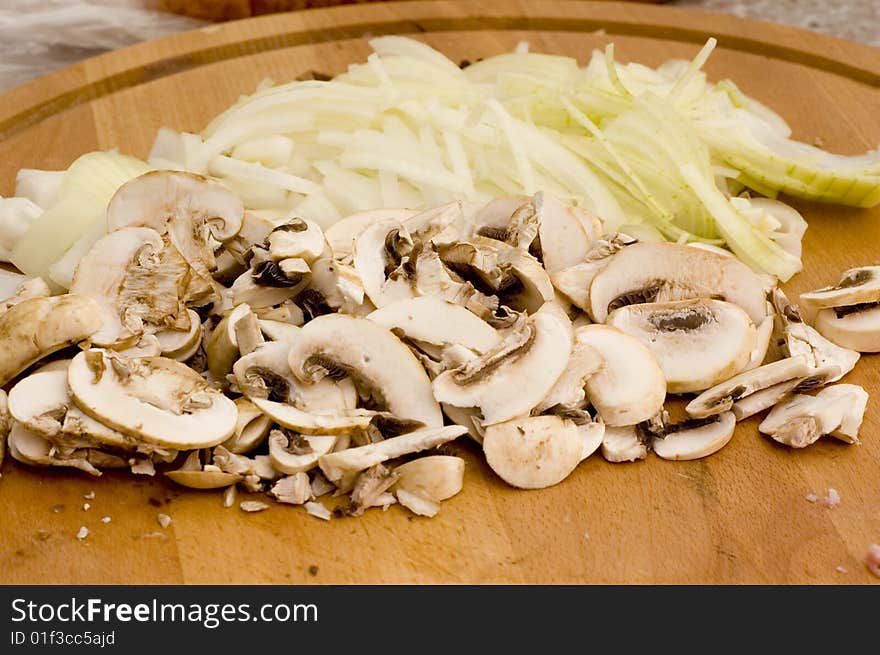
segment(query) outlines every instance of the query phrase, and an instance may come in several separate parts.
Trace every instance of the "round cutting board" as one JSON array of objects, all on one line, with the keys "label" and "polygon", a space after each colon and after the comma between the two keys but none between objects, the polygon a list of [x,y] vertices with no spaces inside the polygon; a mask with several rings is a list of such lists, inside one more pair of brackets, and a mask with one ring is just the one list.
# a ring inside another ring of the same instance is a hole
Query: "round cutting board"
[{"label": "round cutting board", "polygon": [[[0,583],[861,583],[875,581],[862,563],[868,544],[880,541],[880,368],[876,357],[866,355],[846,381],[864,385],[872,394],[858,447],[827,439],[801,451],[791,451],[758,434],[755,419],[741,424],[729,446],[710,458],[692,462],[647,461],[612,465],[595,455],[554,488],[528,492],[511,489],[494,476],[472,444],[461,442],[452,447],[468,461],[464,489],[432,519],[414,517],[399,507],[369,511],[362,517],[324,522],[306,515],[302,508],[278,505],[257,515],[222,506],[220,493],[185,490],[163,480],[107,472],[101,479],[4,463],[0,484]],[[667,8],[615,3],[479,1],[380,3],[264,17],[207,28],[95,58],[0,95],[0,194],[11,195],[17,168],[63,168],[85,151],[115,148],[144,158],[161,125],[198,133],[213,116],[266,78],[284,82],[311,71],[335,74],[368,55],[368,36],[394,32],[421,39],[458,61],[509,51],[522,39],[535,51],[568,54],[584,62],[592,50],[614,41],[618,57],[655,66],[669,58],[691,58],[710,35],[720,42],[705,70],[713,81],[727,77],[789,119],[796,137],[842,153],[864,152],[880,141],[880,51],[789,28]],[[792,294],[833,281],[840,271],[856,264],[880,264],[880,208],[862,211],[796,202],[811,224],[805,239],[804,271],[786,287]],[[843,501],[835,510],[806,501],[808,492],[824,495],[833,486]],[[159,512],[174,520],[164,530],[157,522]],[[81,525],[90,529],[86,540],[74,538]]]}]

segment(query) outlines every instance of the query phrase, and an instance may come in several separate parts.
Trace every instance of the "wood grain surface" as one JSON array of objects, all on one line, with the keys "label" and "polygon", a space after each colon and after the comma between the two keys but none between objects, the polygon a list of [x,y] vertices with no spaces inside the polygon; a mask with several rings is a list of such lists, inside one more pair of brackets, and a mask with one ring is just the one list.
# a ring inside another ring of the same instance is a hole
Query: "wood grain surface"
[{"label": "wood grain surface", "polygon": [[[516,491],[499,482],[468,442],[454,446],[468,462],[464,492],[446,502],[435,519],[414,518],[398,507],[325,523],[307,516],[302,509],[278,505],[254,516],[222,507],[219,493],[182,490],[163,480],[110,473],[99,479],[5,463],[0,480],[0,583],[877,583],[862,563],[868,544],[880,541],[880,368],[876,357],[866,356],[846,381],[864,385],[872,394],[858,448],[828,438],[803,451],[792,451],[758,435],[755,420],[744,422],[727,448],[706,460],[676,463],[656,459],[614,466],[594,455],[561,485],[538,492]],[[880,51],[780,26],[645,5],[556,1],[413,2],[361,5],[249,19],[145,44],[94,59],[0,95],[0,195],[12,193],[15,171],[21,167],[63,168],[86,150],[115,148],[144,157],[160,125],[199,132],[210,118],[266,77],[283,82],[311,70],[335,74],[369,54],[365,36],[383,33],[412,34],[459,61],[508,51],[525,38],[535,51],[569,54],[584,62],[592,50],[614,40],[618,57],[656,65],[671,57],[692,57],[710,34],[720,42],[706,69],[711,79],[729,78],[789,119],[797,137],[843,153],[861,152],[880,143]],[[803,271],[786,288],[795,293],[833,281],[844,267],[880,263],[880,208],[864,211],[795,203],[808,219]],[[832,510],[805,501],[807,492],[823,494],[829,486],[839,490],[842,505]],[[155,520],[158,512],[169,514],[174,522],[164,531]],[[94,490],[91,509],[83,511],[83,495]],[[84,542],[74,538],[81,525],[91,530]]]}]

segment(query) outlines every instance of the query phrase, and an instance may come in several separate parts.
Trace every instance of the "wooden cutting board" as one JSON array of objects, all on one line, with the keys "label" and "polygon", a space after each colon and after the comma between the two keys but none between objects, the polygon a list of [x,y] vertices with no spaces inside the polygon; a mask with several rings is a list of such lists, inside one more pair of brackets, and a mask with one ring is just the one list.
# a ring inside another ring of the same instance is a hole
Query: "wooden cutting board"
[{"label": "wooden cutting board", "polygon": [[[755,420],[744,422],[728,447],[706,460],[676,463],[657,459],[614,466],[594,455],[563,483],[539,492],[516,491],[499,482],[468,442],[454,447],[467,459],[466,487],[431,520],[413,517],[398,507],[325,523],[306,515],[301,508],[278,506],[254,515],[222,507],[219,493],[187,491],[162,480],[110,473],[96,480],[83,475],[26,468],[6,461],[0,481],[0,583],[859,583],[876,582],[862,563],[868,544],[880,540],[880,361],[867,355],[846,381],[864,385],[872,394],[859,448],[828,439],[802,451],[790,451],[757,434]],[[200,30],[99,57],[0,95],[0,194],[11,195],[17,168],[63,168],[84,151],[114,148],[144,157],[160,125],[199,132],[210,118],[267,77],[283,82],[311,70],[334,74],[369,54],[365,36],[392,32],[418,37],[458,61],[510,51],[519,40],[529,40],[534,51],[567,54],[584,61],[593,49],[614,41],[618,57],[654,66],[671,57],[691,58],[709,35],[720,41],[706,69],[711,79],[729,78],[789,119],[796,136],[842,153],[862,152],[880,143],[880,51],[789,28],[707,14],[630,4],[552,1],[497,1],[383,3],[264,17]],[[795,293],[833,281],[841,270],[856,264],[880,264],[880,208],[864,211],[795,203],[811,223],[805,242],[804,270],[787,287]],[[805,501],[807,492],[823,494],[829,486],[838,490],[843,502],[834,510]],[[159,511],[174,518],[165,531],[156,522]],[[85,541],[74,538],[81,525],[91,530]],[[83,495],[96,492],[85,512]]]}]

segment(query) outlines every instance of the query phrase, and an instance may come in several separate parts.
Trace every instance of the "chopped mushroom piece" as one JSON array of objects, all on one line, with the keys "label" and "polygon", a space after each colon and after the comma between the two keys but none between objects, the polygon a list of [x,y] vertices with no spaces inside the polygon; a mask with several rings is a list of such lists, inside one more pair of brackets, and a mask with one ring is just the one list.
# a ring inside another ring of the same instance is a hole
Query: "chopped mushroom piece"
[{"label": "chopped mushroom piece", "polygon": [[549,303],[522,324],[522,331],[512,332],[495,348],[460,368],[442,373],[433,382],[434,397],[441,402],[458,407],[475,407],[481,409],[484,426],[499,423],[528,413],[545,398],[567,365],[571,349],[572,329],[568,316]]},{"label": "chopped mushroom piece", "polygon": [[398,466],[394,470],[398,478],[394,485],[394,491],[402,489],[439,502],[455,495],[462,489],[465,466],[464,460],[459,457],[440,455],[433,455],[419,458]]},{"label": "chopped mushroom piece", "polygon": [[10,456],[21,463],[38,466],[52,466],[76,468],[96,477],[102,475],[100,471],[88,461],[88,451],[83,449],[69,449],[65,452],[58,449],[38,433],[28,430],[18,422],[14,422],[7,438],[7,444]]},{"label": "chopped mushroom piece", "polygon": [[875,577],[880,577],[880,544],[873,544],[872,542],[868,549],[865,560],[868,569]]},{"label": "chopped mushroom piece", "polygon": [[661,409],[666,395],[666,382],[660,367],[651,351],[638,340],[612,327],[603,325],[589,325],[578,329],[575,333],[575,343],[588,345],[598,351],[604,362],[604,366],[586,380],[587,397],[607,426],[622,426],[635,424],[655,416]]},{"label": "chopped mushroom piece", "polygon": [[251,401],[243,396],[234,400],[237,410],[237,420],[234,434],[222,444],[231,452],[237,454],[245,454],[255,449],[266,440],[272,426],[272,420],[260,411]]},{"label": "chopped mushroom piece", "polygon": [[774,285],[770,280],[754,272],[738,259],[719,255],[713,252],[667,242],[659,243],[640,242],[619,250],[593,279],[590,288],[590,314],[595,321],[604,322],[609,313],[620,307],[637,303],[660,302],[698,298],[718,298],[737,305],[742,308],[756,325],[761,323],[766,315],[765,290]]},{"label": "chopped mushroom piece", "polygon": [[825,309],[820,310],[817,314],[814,323],[815,329],[824,337],[838,346],[864,353],[880,352],[880,303],[875,302],[850,306]]},{"label": "chopped mushroom piece", "polygon": [[330,510],[320,502],[315,501],[311,501],[304,504],[306,512],[310,515],[326,521],[330,521],[332,517],[332,514]]},{"label": "chopped mushroom piece", "polygon": [[250,513],[260,512],[268,509],[271,507],[262,501],[246,500],[241,502],[239,506],[242,511]]},{"label": "chopped mushroom piece", "polygon": [[214,446],[224,441],[234,433],[238,412],[233,401],[208,385],[201,376],[185,365],[174,360],[158,357],[122,359],[106,350],[93,349],[77,355],[70,364],[68,380],[73,398],[86,413],[108,426],[151,444],[176,449],[190,449]]},{"label": "chopped mushroom piece", "polygon": [[799,295],[801,302],[812,309],[819,309],[851,306],[880,301],[880,266],[865,266],[844,271],[839,281],[836,285],[823,288]]},{"label": "chopped mushroom piece", "polygon": [[590,307],[589,293],[591,284],[596,275],[607,265],[614,254],[623,248],[637,241],[623,234],[613,233],[603,237],[595,242],[585,256],[584,261],[562,269],[551,274],[551,280],[555,288],[564,295],[576,306],[584,311],[589,311]]},{"label": "chopped mushroom piece", "polygon": [[384,497],[386,491],[392,487],[398,478],[397,473],[380,463],[363,471],[358,477],[351,491],[350,500],[347,506],[340,509],[342,514],[350,516],[359,516],[368,508],[378,506],[387,505]]},{"label": "chopped mushroom piece", "polygon": [[435,429],[424,429],[387,439],[383,441],[327,454],[319,458],[319,466],[326,477],[333,482],[338,481],[346,473],[358,472],[394,458],[432,448],[453,440],[465,433],[465,429],[458,426],[448,426]]},{"label": "chopped mushroom piece", "polygon": [[681,301],[628,305],[612,311],[606,318],[606,323],[639,340],[651,350],[661,367],[670,393],[681,393],[702,391],[740,372],[749,362],[756,343],[756,329],[748,315],[736,305],[718,300],[697,299]]},{"label": "chopped mushroom piece", "polygon": [[690,419],[682,423],[668,425],[664,426],[662,434],[654,437],[652,441],[652,450],[661,458],[671,460],[694,460],[714,454],[726,445],[733,436],[736,420],[731,411],[701,419]]},{"label": "chopped mushroom piece", "polygon": [[317,466],[320,458],[332,451],[338,437],[329,435],[305,435],[277,430],[273,430],[269,437],[269,456],[273,467],[282,473],[290,475],[307,471]]},{"label": "chopped mushroom piece", "polygon": [[387,329],[369,320],[337,314],[330,314],[313,319],[303,327],[289,354],[289,365],[295,377],[304,382],[314,384],[329,374],[349,374],[362,390],[398,418],[419,421],[428,428],[443,426],[442,415],[438,402],[434,398],[429,378],[418,361],[407,347]]},{"label": "chopped mushroom piece", "polygon": [[537,489],[551,486],[560,482],[570,474],[581,460],[584,448],[582,439],[576,425],[557,416],[536,416],[515,419],[487,427],[483,442],[483,448],[488,463],[495,473],[511,485],[525,489]]},{"label": "chopped mushroom piece", "polygon": [[88,338],[102,326],[101,308],[91,299],[81,295],[69,294],[61,296],[28,299],[12,307],[0,316],[0,386],[3,386],[34,363],[59,350]]},{"label": "chopped mushroom piece", "polygon": [[170,526],[172,522],[172,518],[168,515],[160,512],[157,516],[157,521],[162,528],[166,529]]},{"label": "chopped mushroom piece", "polygon": [[281,478],[273,485],[269,493],[279,502],[287,504],[301,505],[309,501],[313,495],[307,473],[302,472],[297,473]]},{"label": "chopped mushroom piece", "polygon": [[645,459],[648,453],[647,444],[641,439],[635,426],[624,426],[620,427],[606,426],[604,433],[601,449],[602,455],[607,461],[616,463],[623,462],[630,462]]},{"label": "chopped mushroom piece", "polygon": [[775,407],[759,426],[759,430],[779,442],[797,448],[806,447],[825,435],[833,436],[848,443],[858,444],[858,430],[861,424],[867,402],[867,394],[862,388],[855,385],[839,384],[825,389],[816,396],[796,395]]},{"label": "chopped mushroom piece", "polygon": [[772,407],[794,393],[799,393],[816,389],[830,382],[839,376],[839,371],[838,367],[830,366],[810,372],[807,376],[790,380],[776,384],[746,396],[734,403],[731,409],[738,422]]},{"label": "chopped mushroom piece", "polygon": [[439,512],[440,504],[435,500],[414,492],[407,491],[406,489],[397,489],[396,494],[397,500],[405,507],[420,516],[433,517]]}]

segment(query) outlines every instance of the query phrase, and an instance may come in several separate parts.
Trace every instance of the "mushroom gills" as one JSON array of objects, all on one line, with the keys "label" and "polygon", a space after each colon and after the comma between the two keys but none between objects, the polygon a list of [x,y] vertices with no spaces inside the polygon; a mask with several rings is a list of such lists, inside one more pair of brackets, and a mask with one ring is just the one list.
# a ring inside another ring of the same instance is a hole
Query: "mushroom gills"
[{"label": "mushroom gills", "polygon": [[722,256],[708,251],[671,243],[655,243],[639,242],[620,250],[611,257],[607,265],[594,277],[590,286],[590,315],[597,322],[604,322],[611,311],[627,305],[650,302],[661,302],[699,298],[715,298],[739,305],[756,325],[762,322],[766,314],[765,291],[774,285],[769,279],[754,272],[738,259]]},{"label": "mushroom gills", "polygon": [[808,375],[778,383],[746,396],[734,403],[731,409],[738,422],[772,407],[793,393],[801,393],[813,390],[825,385],[839,377],[839,368],[832,366],[820,369],[812,370]]},{"label": "mushroom gills", "polygon": [[849,306],[880,302],[880,266],[867,266],[847,270],[841,276],[839,282],[835,285],[804,293],[800,295],[801,302],[813,309],[819,309]]},{"label": "mushroom gills", "polygon": [[849,306],[823,309],[817,313],[814,323],[815,329],[824,337],[838,346],[864,353],[871,353],[880,352],[880,301]]},{"label": "mushroom gills", "polygon": [[756,345],[756,329],[748,315],[736,305],[718,300],[697,299],[671,302],[628,305],[611,312],[606,319],[606,323],[639,340],[654,354],[664,374],[669,393],[680,393],[702,391],[740,372],[749,362]]},{"label": "mushroom gills", "polygon": [[738,374],[706,390],[688,403],[686,410],[691,417],[702,418],[730,410],[735,403],[757,392],[790,380],[800,380],[809,375],[812,370],[804,356],[797,356],[783,359]]},{"label": "mushroom gills", "polygon": [[433,393],[438,401],[454,406],[479,408],[483,417],[483,425],[490,425],[528,414],[548,393],[567,365],[571,349],[572,330],[569,318],[549,302],[534,315],[522,321],[518,329],[491,351],[457,369],[443,372],[433,381]]}]

